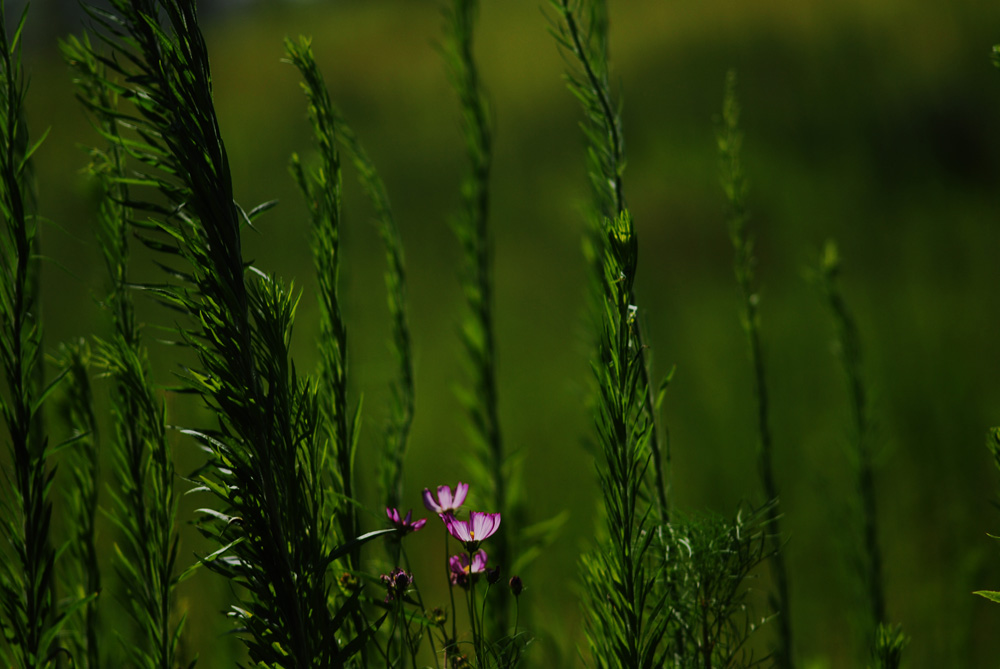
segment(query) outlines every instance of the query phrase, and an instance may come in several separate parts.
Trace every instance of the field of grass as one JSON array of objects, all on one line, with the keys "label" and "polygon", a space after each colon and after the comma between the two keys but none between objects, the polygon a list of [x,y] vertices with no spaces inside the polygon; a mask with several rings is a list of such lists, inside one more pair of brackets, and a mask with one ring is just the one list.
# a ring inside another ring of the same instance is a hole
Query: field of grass
[{"label": "field of grass", "polygon": [[[1000,609],[970,592],[1000,588],[1000,554],[986,534],[1000,532],[1000,516],[992,505],[1000,478],[984,445],[987,427],[999,424],[1000,224],[1000,74],[989,61],[1000,9],[985,2],[701,2],[628,1],[610,4],[613,84],[622,94],[628,162],[624,187],[639,238],[638,303],[657,377],[677,364],[661,420],[671,433],[673,496],[679,508],[727,513],[741,500],[764,502],[756,471],[753,381],[742,331],[714,139],[726,70],[738,70],[751,227],[757,241],[763,345],[769,371],[777,478],[780,484],[796,643],[802,666],[854,666],[863,650],[844,612],[855,605],[846,559],[850,541],[845,528],[854,492],[846,451],[849,420],[847,390],[831,348],[835,331],[819,290],[804,277],[828,237],[837,239],[843,258],[843,291],[857,315],[874,402],[878,495],[889,616],[911,637],[905,667],[989,667],[1000,652]],[[465,423],[454,389],[465,377],[458,333],[461,315],[460,252],[449,227],[465,162],[457,104],[435,45],[442,38],[439,2],[389,1],[260,4],[214,15],[205,22],[218,116],[232,165],[236,199],[247,209],[266,199],[280,200],[243,239],[246,258],[303,289],[292,350],[302,371],[315,368],[318,309],[310,266],[308,218],[287,167],[291,151],[311,156],[310,131],[295,69],[283,62],[283,37],[309,34],[332,95],[360,136],[389,189],[406,249],[416,373],[416,408],[402,507],[421,508],[420,490],[464,479]],[[521,615],[539,640],[526,658],[536,666],[579,666],[583,642],[577,556],[592,545],[599,499],[593,463],[586,264],[581,249],[587,186],[578,107],[560,79],[564,66],[538,1],[510,0],[483,5],[476,52],[497,124],[492,191],[500,413],[505,442],[523,455],[527,510],[535,521],[569,509],[568,525],[527,575]],[[76,146],[96,141],[55,47],[39,38],[28,42],[29,123],[35,135],[52,127],[35,160],[41,211],[45,345],[108,330],[96,301],[106,282],[91,211],[95,196],[82,171],[87,155]],[[355,395],[364,395],[359,482],[366,530],[384,526],[372,479],[392,368],[383,282],[383,253],[367,200],[346,174],[342,280]],[[238,649],[221,614],[228,589],[218,578],[203,573],[181,587],[181,607],[189,606],[188,640],[207,666],[225,666]],[[407,547],[415,569],[436,569],[437,539],[415,533]],[[150,342],[157,382],[174,384],[175,351]],[[167,395],[173,423],[206,420],[194,402]],[[181,475],[203,462],[193,443],[174,435]],[[180,561],[210,546],[185,527]],[[170,325],[163,308],[139,299],[140,319]],[[147,254],[137,252],[132,266],[154,278]],[[41,33],[41,15],[31,13],[27,31]],[[180,517],[201,505],[182,498]],[[766,570],[752,587],[769,588]]]}]

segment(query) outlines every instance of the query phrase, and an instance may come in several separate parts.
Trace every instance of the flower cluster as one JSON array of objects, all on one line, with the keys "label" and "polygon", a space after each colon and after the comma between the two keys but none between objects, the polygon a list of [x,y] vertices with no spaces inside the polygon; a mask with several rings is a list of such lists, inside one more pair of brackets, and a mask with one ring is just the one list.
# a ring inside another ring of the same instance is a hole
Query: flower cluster
[{"label": "flower cluster", "polygon": [[[480,548],[481,543],[497,532],[501,522],[501,514],[473,511],[464,522],[455,516],[467,498],[469,487],[468,483],[458,482],[454,490],[448,485],[437,486],[436,493],[425,487],[422,494],[424,505],[430,511],[438,514],[444,524],[448,534],[461,542],[466,552],[451,556],[449,560],[449,579],[451,584],[467,589],[479,574],[486,573],[488,582],[494,584],[499,581],[500,573],[499,565],[487,569],[488,554]],[[398,509],[387,507],[385,511],[389,520],[402,536],[421,529],[426,523],[426,519],[412,520],[412,509],[403,517]],[[382,579],[389,589],[388,602],[408,586],[408,582],[397,588],[394,580],[406,574],[412,583],[412,576],[398,568],[389,575],[383,575]],[[511,587],[518,595],[520,589],[511,582]]]},{"label": "flower cluster", "polygon": [[[501,575],[500,566],[490,566],[487,552],[481,548],[482,543],[498,532],[501,522],[501,514],[476,511],[469,512],[466,521],[458,518],[469,492],[469,485],[460,481],[454,489],[446,485],[438,486],[435,491],[424,489],[422,496],[425,509],[438,515],[444,525],[446,545],[451,536],[460,542],[463,550],[446,558],[449,587],[463,589],[469,612],[476,657],[482,657],[484,652],[484,625],[479,611],[485,611],[485,599],[481,607],[477,602],[476,583],[485,578],[488,588],[500,582]],[[451,632],[446,627],[448,613],[439,607],[426,612],[426,617],[436,628],[436,633],[440,635],[447,666],[459,669],[472,666],[469,656],[459,653],[455,617],[451,618]],[[380,575],[386,590],[385,603],[398,602],[402,603],[407,591],[414,583],[413,575],[397,566],[390,573]],[[408,510],[404,516],[399,509],[388,507],[384,510],[389,522],[396,531],[393,536],[399,539],[424,527],[427,519],[414,520],[412,510]],[[516,596],[520,594],[522,587],[520,577],[514,576],[509,581],[510,591]],[[406,615],[400,603],[395,609],[399,624],[407,629]],[[418,592],[408,603],[413,604],[421,600]],[[351,585],[346,581],[340,584],[343,590]]]},{"label": "flower cluster", "polygon": [[444,485],[438,487],[435,495],[429,488],[423,491],[424,504],[427,509],[438,514],[444,524],[448,534],[461,541],[466,552],[449,557],[449,578],[451,585],[467,589],[479,574],[486,573],[490,585],[499,581],[499,567],[487,568],[488,554],[479,548],[482,542],[497,532],[501,521],[501,513],[471,512],[467,521],[457,520],[456,514],[466,499],[469,488],[468,484],[459,482],[453,492],[450,486]]}]

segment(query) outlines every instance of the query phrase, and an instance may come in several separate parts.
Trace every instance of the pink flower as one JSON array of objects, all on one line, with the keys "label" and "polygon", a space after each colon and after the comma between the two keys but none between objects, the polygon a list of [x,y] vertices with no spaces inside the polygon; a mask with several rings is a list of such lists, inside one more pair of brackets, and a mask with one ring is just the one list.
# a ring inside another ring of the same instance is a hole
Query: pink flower
[{"label": "pink flower", "polygon": [[480,550],[472,555],[471,566],[468,554],[461,554],[455,555],[449,558],[449,568],[450,572],[449,577],[451,583],[464,588],[468,587],[471,578],[485,571],[488,557],[485,551]]},{"label": "pink flower", "polygon": [[493,535],[497,530],[501,521],[501,513],[470,512],[469,521],[459,521],[449,514],[443,516],[449,533],[463,543],[467,551],[474,552],[482,541]]},{"label": "pink flower", "polygon": [[459,481],[453,494],[450,486],[444,485],[437,487],[437,499],[435,500],[433,495],[429,489],[425,488],[423,492],[423,498],[424,504],[427,509],[440,515],[457,511],[465,501],[468,491],[469,485]]},{"label": "pink flower", "polygon": [[401,519],[398,509],[386,507],[386,515],[402,536],[414,531],[421,529],[426,523],[426,519],[420,519],[411,523],[412,510],[408,511],[405,518]]}]

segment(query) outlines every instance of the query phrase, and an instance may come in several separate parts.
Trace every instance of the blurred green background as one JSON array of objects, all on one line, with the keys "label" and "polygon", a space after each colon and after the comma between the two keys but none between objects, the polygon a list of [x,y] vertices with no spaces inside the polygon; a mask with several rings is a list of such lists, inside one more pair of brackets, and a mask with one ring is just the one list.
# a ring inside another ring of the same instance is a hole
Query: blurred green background
[{"label": "blurred green background", "polygon": [[[730,513],[741,500],[762,502],[756,470],[754,400],[717,174],[713,118],[720,110],[725,70],[738,69],[753,230],[757,238],[763,335],[772,397],[777,472],[788,538],[793,625],[800,658],[819,667],[856,666],[865,650],[847,620],[853,605],[848,523],[854,490],[844,446],[849,427],[846,388],[831,349],[834,329],[818,291],[803,278],[827,237],[838,240],[844,260],[844,290],[861,327],[881,449],[878,497],[890,615],[912,638],[905,660],[912,667],[995,667],[1000,649],[1000,608],[970,594],[975,589],[1000,589],[999,546],[985,534],[1000,531],[1000,516],[992,506],[1000,480],[984,445],[986,428],[1000,423],[999,290],[1000,74],[989,62],[990,47],[1000,39],[1000,5],[982,0],[701,1],[632,0],[611,3],[611,49],[616,86],[622,90],[628,161],[624,185],[641,241],[637,294],[658,376],[678,365],[663,415],[672,437],[674,502],[682,510]],[[314,369],[317,325],[305,211],[287,170],[290,152],[311,153],[310,135],[295,69],[281,62],[284,36],[310,35],[333,96],[357,130],[388,186],[406,246],[417,379],[417,409],[406,479],[406,503],[420,509],[420,490],[463,479],[464,419],[453,389],[465,379],[456,324],[462,315],[457,244],[448,226],[465,164],[457,104],[435,46],[441,35],[440,1],[242,3],[204,12],[218,112],[241,205],[281,200],[246,237],[246,253],[259,267],[296,282],[303,292],[294,341],[299,369]],[[539,0],[484,0],[476,49],[497,122],[493,201],[501,413],[506,444],[524,455],[528,509],[535,520],[569,509],[571,519],[557,542],[526,575],[522,611],[539,640],[531,655],[539,666],[580,666],[581,625],[575,560],[592,543],[598,497],[592,460],[583,446],[593,432],[588,407],[590,336],[586,330],[586,269],[580,249],[587,192],[579,109],[560,80],[563,67]],[[27,31],[32,135],[52,127],[37,157],[45,275],[43,299],[47,345],[108,330],[98,302],[106,281],[94,234],[94,193],[81,171],[87,160],[79,145],[95,142],[54,41],[80,25],[51,0],[32,7]],[[382,279],[384,261],[370,210],[347,170],[343,273],[355,396],[364,395],[363,466],[371,473],[386,411],[389,324]],[[209,666],[226,666],[238,644],[224,633],[227,587],[206,574],[181,593],[190,614],[190,644]],[[440,540],[437,527],[407,539],[419,579],[438,580]],[[172,384],[177,351],[155,343],[149,329],[158,382]],[[166,396],[177,423],[209,420],[178,397]],[[200,463],[192,442],[176,439],[181,473]],[[141,314],[152,324],[170,325],[168,313],[144,301]],[[157,277],[144,253],[135,254],[136,280]],[[182,556],[208,547],[186,527]],[[187,497],[185,512],[207,502]],[[366,526],[383,524],[376,507]],[[374,478],[362,482],[371,503]],[[768,588],[766,571],[753,587]]]}]

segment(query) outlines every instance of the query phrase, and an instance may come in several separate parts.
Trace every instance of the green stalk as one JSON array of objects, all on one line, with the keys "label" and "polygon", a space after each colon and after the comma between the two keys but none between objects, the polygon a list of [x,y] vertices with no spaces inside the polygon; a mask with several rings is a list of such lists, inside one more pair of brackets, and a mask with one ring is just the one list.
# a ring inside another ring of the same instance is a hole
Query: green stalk
[{"label": "green stalk", "polygon": [[[594,250],[599,249],[609,232],[609,222],[622,215],[627,209],[623,186],[623,175],[625,167],[625,146],[619,107],[613,102],[609,83],[608,24],[606,3],[602,0],[583,3],[572,0],[551,0],[559,16],[560,25],[553,33],[561,47],[571,54],[579,66],[579,73],[566,75],[570,89],[583,105],[587,120],[584,127],[591,148],[588,153],[590,177],[595,200],[596,224],[590,241]],[[653,490],[661,523],[670,522],[669,477],[671,461],[668,430],[659,428],[658,404],[666,380],[657,393],[653,391],[648,353],[639,319],[633,318],[632,328],[641,354],[640,380],[645,390],[642,407],[651,428],[650,445],[652,458]],[[589,11],[589,20],[584,26],[579,19],[585,8]],[[597,275],[601,273],[599,251],[594,257]],[[629,305],[637,304],[631,288],[627,298]]]},{"label": "green stalk", "polygon": [[109,143],[105,151],[94,150],[91,168],[102,187],[103,196],[99,212],[99,242],[103,252],[110,283],[107,305],[114,333],[110,341],[100,343],[98,361],[112,380],[111,411],[116,421],[113,453],[116,484],[109,517],[121,533],[113,563],[127,594],[128,611],[140,630],[139,638],[127,652],[139,666],[171,669],[177,665],[176,652],[184,621],[173,622],[175,591],[180,579],[176,566],[179,540],[176,527],[177,504],[174,487],[173,456],[167,440],[164,408],[149,377],[148,363],[134,315],[134,308],[128,284],[129,264],[128,228],[131,211],[125,204],[129,198],[124,152],[117,122],[119,116],[118,97],[102,62],[86,37],[82,39],[71,38],[62,44],[64,58],[74,69],[79,98],[94,117],[97,126]]},{"label": "green stalk", "polygon": [[[120,78],[119,89],[134,107],[134,113],[119,118],[138,130],[138,139],[116,141],[145,171],[126,182],[131,188],[126,206],[145,213],[131,222],[145,244],[160,253],[166,281],[146,288],[164,303],[188,316],[178,328],[179,339],[196,355],[197,364],[183,373],[188,392],[197,393],[216,418],[215,427],[183,430],[206,450],[210,460],[196,474],[200,492],[210,493],[218,508],[202,508],[199,529],[220,546],[201,563],[239,587],[240,606],[233,607],[229,616],[238,624],[252,663],[280,666],[339,667],[365,646],[373,630],[361,621],[345,636],[342,623],[361,617],[358,596],[338,604],[330,598],[326,575],[332,564],[346,558],[356,564],[361,544],[385,533],[377,531],[361,537],[338,535],[333,525],[355,510],[330,517],[334,494],[324,477],[328,466],[315,384],[299,377],[288,352],[298,296],[280,282],[246,263],[242,255],[241,230],[273,202],[246,212],[234,201],[229,163],[212,100],[212,82],[207,52],[194,3],[178,0],[113,0],[113,11],[92,13],[113,53],[100,61]],[[338,462],[352,465],[357,421],[352,421],[346,453],[338,453]],[[347,520],[350,533],[358,524]]]},{"label": "green stalk", "polygon": [[49,493],[54,474],[48,464],[48,452],[40,405],[57,381],[45,389],[41,383],[41,323],[38,317],[36,224],[27,204],[30,199],[30,157],[40,142],[29,147],[24,112],[26,86],[21,63],[20,37],[27,17],[27,7],[13,35],[8,34],[4,3],[0,0],[0,212],[3,218],[3,230],[0,236],[0,273],[0,356],[8,391],[0,397],[0,409],[9,434],[13,481],[8,480],[0,509],[0,526],[11,552],[0,558],[0,621],[6,630],[7,649],[0,647],[0,661],[20,667],[43,667],[50,662],[63,616],[58,615],[53,593],[56,552],[50,540],[51,504]]},{"label": "green stalk", "polygon": [[[310,118],[323,166],[308,176],[299,163],[297,157],[293,155],[292,172],[309,205],[313,233],[312,246],[320,297],[320,379],[321,411],[324,417],[324,428],[333,447],[330,476],[338,493],[348,500],[347,504],[339,505],[335,513],[341,538],[357,536],[360,524],[357,508],[349,501],[355,499],[355,473],[354,469],[357,426],[348,399],[348,347],[346,323],[342,317],[339,291],[341,203],[341,169],[336,137],[337,117],[327,90],[313,58],[310,42],[303,37],[298,44],[286,39],[286,52],[303,77],[302,87],[309,103]],[[356,570],[359,565],[359,551],[353,550],[347,556],[348,570]]]},{"label": "green stalk", "polygon": [[101,668],[100,637],[100,623],[98,605],[101,583],[96,538],[96,520],[98,505],[98,483],[100,479],[99,456],[99,438],[89,374],[92,363],[90,351],[84,340],[72,345],[61,345],[58,359],[59,366],[67,374],[66,395],[61,404],[64,423],[70,427],[72,444],[66,456],[73,482],[64,495],[69,512],[71,533],[67,553],[69,564],[64,577],[65,589],[76,599],[87,600],[82,611],[82,625],[75,616],[68,623],[73,626],[74,657],[82,658],[80,664],[95,669]]},{"label": "green stalk", "polygon": [[773,503],[768,506],[767,523],[771,532],[771,570],[777,590],[776,605],[779,612],[777,620],[779,635],[778,666],[789,668],[794,666],[790,602],[787,570],[784,559],[780,521],[781,514],[778,488],[774,474],[772,433],[770,426],[770,406],[760,334],[759,295],[756,291],[754,271],[756,263],[752,241],[747,226],[746,196],[747,188],[744,178],[740,156],[742,138],[739,128],[739,108],[735,91],[735,73],[731,71],[727,75],[721,127],[717,136],[721,165],[721,180],[728,204],[728,221],[730,238],[734,249],[734,269],[742,300],[741,318],[753,370],[754,390],[757,407],[758,445],[757,449],[759,472],[765,497]]},{"label": "green stalk", "polygon": [[[472,390],[463,398],[472,428],[475,460],[470,468],[475,485],[486,490],[485,498],[493,510],[503,515],[508,529],[496,536],[493,545],[494,564],[508,566],[512,564],[512,548],[517,529],[523,526],[523,514],[508,488],[509,480],[515,479],[510,470],[512,466],[504,449],[499,416],[494,308],[493,242],[489,222],[489,183],[493,157],[493,124],[474,55],[474,28],[479,6],[478,0],[454,0],[446,13],[446,38],[443,50],[453,86],[458,94],[463,119],[462,128],[470,167],[461,189],[463,207],[452,226],[462,248],[464,266],[461,279],[468,312],[460,331],[470,369]],[[490,634],[495,638],[506,634],[509,621],[509,596],[504,592],[495,600],[490,621]]]},{"label": "green stalk", "polygon": [[860,500],[860,518],[862,531],[861,581],[864,585],[868,617],[866,629],[869,638],[875,640],[874,646],[878,649],[883,641],[890,646],[894,644],[887,641],[901,635],[888,627],[883,579],[882,556],[878,539],[878,527],[875,484],[874,457],[868,399],[864,380],[861,340],[856,322],[842,295],[838,279],[840,271],[840,257],[835,243],[828,240],[822,255],[819,275],[821,287],[836,326],[839,357],[847,383],[852,419],[852,435],[849,454],[856,478],[856,485]]}]

